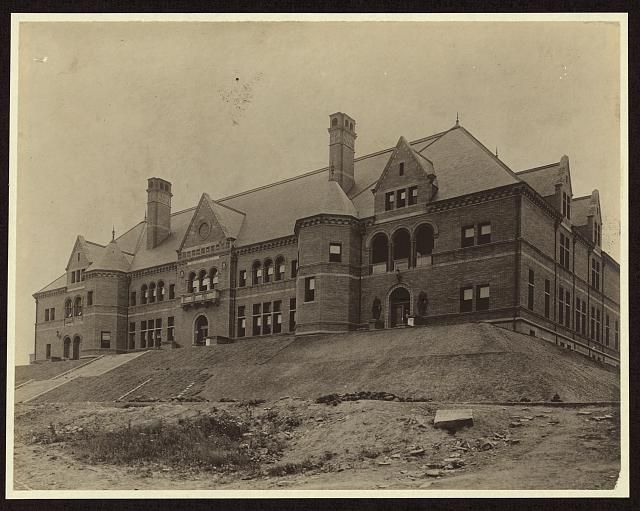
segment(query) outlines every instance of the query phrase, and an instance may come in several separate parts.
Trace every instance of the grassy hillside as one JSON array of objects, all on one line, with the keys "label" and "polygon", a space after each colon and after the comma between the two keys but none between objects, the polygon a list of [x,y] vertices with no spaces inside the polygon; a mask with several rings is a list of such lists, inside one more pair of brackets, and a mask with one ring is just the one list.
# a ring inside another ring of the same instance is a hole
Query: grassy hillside
[{"label": "grassy hillside", "polygon": [[524,397],[533,400],[548,400],[557,392],[564,401],[619,400],[619,377],[617,372],[598,363],[539,339],[511,332],[483,323],[468,324],[300,337],[267,338],[207,347],[196,347],[148,353],[100,377],[79,378],[40,397],[35,401],[111,401],[150,379],[144,386],[128,395],[127,399],[167,399],[175,395],[197,396],[214,401],[224,398],[245,399],[272,399],[287,395],[313,398],[333,392],[384,391],[407,397],[427,397],[437,401],[517,401]]},{"label": "grassy hillside", "polygon": [[16,366],[15,371],[15,385],[19,385],[29,380],[44,380],[52,378],[69,370],[87,363],[90,359],[85,358],[78,360],[69,360],[57,362],[52,362],[33,364],[21,366]]}]

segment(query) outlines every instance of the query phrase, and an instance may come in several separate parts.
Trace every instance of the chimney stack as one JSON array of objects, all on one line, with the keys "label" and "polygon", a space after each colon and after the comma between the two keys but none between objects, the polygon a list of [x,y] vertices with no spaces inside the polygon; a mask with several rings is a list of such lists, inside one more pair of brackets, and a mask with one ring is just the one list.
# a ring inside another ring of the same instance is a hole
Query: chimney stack
[{"label": "chimney stack", "polygon": [[169,236],[171,227],[170,223],[171,215],[171,183],[160,178],[153,177],[148,179],[147,198],[147,248],[152,249],[156,247]]},{"label": "chimney stack", "polygon": [[354,163],[355,141],[357,136],[355,132],[355,120],[346,114],[338,112],[330,115],[330,126],[328,129],[330,136],[330,154],[329,169],[330,173],[329,180],[338,182],[344,191],[348,193],[354,185]]}]

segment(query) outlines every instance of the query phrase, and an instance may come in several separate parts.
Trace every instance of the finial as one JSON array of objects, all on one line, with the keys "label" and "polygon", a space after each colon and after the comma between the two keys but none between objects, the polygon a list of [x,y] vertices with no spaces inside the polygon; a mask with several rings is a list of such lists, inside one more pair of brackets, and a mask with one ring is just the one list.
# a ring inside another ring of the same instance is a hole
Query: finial
[{"label": "finial", "polygon": [[458,126],[459,126],[459,114],[460,113],[456,112],[456,120],[455,125]]},{"label": "finial", "polygon": [[115,241],[115,227],[113,224],[112,229],[112,241]]}]

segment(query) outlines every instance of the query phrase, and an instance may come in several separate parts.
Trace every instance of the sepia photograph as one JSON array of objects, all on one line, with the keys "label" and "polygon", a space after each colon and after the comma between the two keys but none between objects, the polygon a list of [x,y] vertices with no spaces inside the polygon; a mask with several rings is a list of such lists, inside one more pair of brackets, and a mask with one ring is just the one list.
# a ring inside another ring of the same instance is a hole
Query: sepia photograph
[{"label": "sepia photograph", "polygon": [[130,15],[12,14],[6,495],[10,498],[301,497],[420,497],[465,496],[626,497],[629,491],[627,176],[627,14],[540,15]]}]

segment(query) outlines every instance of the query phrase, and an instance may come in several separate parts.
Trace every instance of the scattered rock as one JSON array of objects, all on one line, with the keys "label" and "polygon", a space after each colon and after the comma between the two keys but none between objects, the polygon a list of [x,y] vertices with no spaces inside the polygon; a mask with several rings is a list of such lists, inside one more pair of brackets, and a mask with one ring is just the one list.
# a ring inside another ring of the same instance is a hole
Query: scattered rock
[{"label": "scattered rock", "polygon": [[380,465],[389,465],[392,463],[389,461],[383,460],[385,461],[378,461],[377,464]]},{"label": "scattered rock", "polygon": [[471,409],[459,409],[455,410],[437,410],[434,422],[434,427],[450,430],[456,430],[466,426],[473,426],[473,413]]},{"label": "scattered rock", "polygon": [[423,448],[418,448],[413,450],[408,453],[410,456],[420,456],[424,455],[425,451]]},{"label": "scattered rock", "polygon": [[483,451],[494,449],[496,444],[488,439],[484,439],[484,438],[479,440],[479,448]]},{"label": "scattered rock", "polygon": [[561,402],[562,400],[559,395],[559,394],[555,393],[551,400],[553,402]]},{"label": "scattered rock", "polygon": [[397,459],[401,458],[401,455],[399,454],[392,454],[391,457],[393,459]]},{"label": "scattered rock", "polygon": [[592,412],[588,411],[579,411],[578,410],[577,415],[587,415],[587,416],[592,414]]},{"label": "scattered rock", "polygon": [[523,425],[523,423],[519,422],[510,422],[509,427],[511,428],[522,427]]},{"label": "scattered rock", "polygon": [[431,470],[427,470],[424,474],[424,476],[429,477],[439,477],[443,475],[443,471],[438,469],[429,469]]},{"label": "scattered rock", "polygon": [[447,458],[442,461],[448,466],[450,466],[453,468],[459,468],[465,465],[465,461],[463,459],[457,458]]},{"label": "scattered rock", "polygon": [[422,489],[430,487],[432,485],[432,481],[428,481],[423,483],[418,487],[421,488],[423,488]]}]

